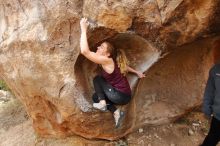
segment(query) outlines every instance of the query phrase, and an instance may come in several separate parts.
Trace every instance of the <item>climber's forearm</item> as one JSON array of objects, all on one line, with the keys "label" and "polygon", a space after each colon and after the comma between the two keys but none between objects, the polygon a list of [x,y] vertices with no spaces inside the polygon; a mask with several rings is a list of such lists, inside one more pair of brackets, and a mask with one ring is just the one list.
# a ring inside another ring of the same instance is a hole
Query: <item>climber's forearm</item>
[{"label": "climber's forearm", "polygon": [[131,72],[135,74],[140,78],[146,77],[145,76],[145,74],[132,68],[128,66],[127,67],[127,71]]},{"label": "climber's forearm", "polygon": [[131,73],[137,74],[137,71],[129,66],[127,64],[127,71],[129,72],[133,72]]},{"label": "climber's forearm", "polygon": [[90,52],[88,44],[86,31],[82,31],[81,34],[80,42],[80,46],[81,54],[84,54]]}]

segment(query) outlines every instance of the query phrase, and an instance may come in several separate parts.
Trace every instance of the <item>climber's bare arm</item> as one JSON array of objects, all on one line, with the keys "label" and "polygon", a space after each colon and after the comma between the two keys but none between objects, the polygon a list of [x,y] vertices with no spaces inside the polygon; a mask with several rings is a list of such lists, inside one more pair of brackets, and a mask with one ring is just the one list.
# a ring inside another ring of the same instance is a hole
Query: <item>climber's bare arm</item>
[{"label": "climber's bare arm", "polygon": [[146,77],[144,76],[146,75],[141,72],[134,69],[127,65],[127,68],[128,72],[134,73],[135,74],[140,78]]},{"label": "climber's bare arm", "polygon": [[100,64],[104,64],[108,62],[110,60],[107,57],[103,56],[100,55],[95,53],[95,52],[90,51],[87,39],[87,29],[89,24],[88,23],[86,18],[82,18],[80,22],[81,32],[80,44],[80,48],[81,54],[85,56],[86,58],[95,63]]}]

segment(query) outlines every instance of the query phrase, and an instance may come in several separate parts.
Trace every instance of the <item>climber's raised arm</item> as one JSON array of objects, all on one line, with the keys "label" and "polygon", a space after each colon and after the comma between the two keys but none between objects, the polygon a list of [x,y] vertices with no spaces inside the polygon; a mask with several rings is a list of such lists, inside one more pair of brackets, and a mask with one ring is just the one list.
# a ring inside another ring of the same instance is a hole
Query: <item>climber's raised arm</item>
[{"label": "climber's raised arm", "polygon": [[146,75],[141,72],[134,69],[127,65],[127,71],[135,74],[140,78],[146,77],[144,76]]},{"label": "climber's raised arm", "polygon": [[80,22],[81,33],[80,44],[80,48],[81,54],[82,54],[86,53],[90,51],[87,40],[87,30],[89,25],[86,18],[82,18]]},{"label": "climber's raised arm", "polygon": [[80,22],[81,31],[80,46],[80,50],[81,54],[85,56],[86,58],[95,63],[100,64],[105,64],[109,61],[108,57],[98,54],[100,53],[90,51],[87,39],[87,31],[89,24],[87,21],[87,18],[82,18]]}]

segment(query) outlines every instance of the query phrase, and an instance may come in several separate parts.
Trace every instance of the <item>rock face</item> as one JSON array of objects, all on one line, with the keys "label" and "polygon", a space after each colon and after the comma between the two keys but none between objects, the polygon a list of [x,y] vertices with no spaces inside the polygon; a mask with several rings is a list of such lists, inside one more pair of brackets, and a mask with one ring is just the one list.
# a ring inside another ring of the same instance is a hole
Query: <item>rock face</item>
[{"label": "rock face", "polygon": [[[214,36],[219,33],[219,8],[220,2],[216,0],[203,1],[199,0],[149,0],[145,1],[137,0],[129,1],[125,0],[115,1],[88,0],[84,1],[79,0],[65,1],[58,0],[54,1],[36,0],[28,1],[0,0],[0,75],[5,81],[16,96],[25,106],[28,113],[33,120],[34,129],[43,137],[63,137],[75,134],[88,138],[99,138],[112,140],[122,137],[142,125],[164,123],[175,119],[196,106],[201,104],[202,95],[209,68],[213,63],[213,58],[212,42],[219,37]],[[91,21],[91,28],[88,33],[90,48],[95,51],[97,45],[104,40],[110,41],[115,47],[124,49],[133,67],[146,73],[146,78],[139,80],[133,75],[128,76],[133,92],[132,102],[122,108],[127,112],[123,125],[118,129],[114,129],[113,116],[109,113],[102,113],[91,108],[91,96],[93,92],[92,80],[96,73],[96,66],[87,60],[79,54],[79,40],[80,34],[79,21],[82,16],[89,17]],[[196,41],[199,38],[203,40]]]}]

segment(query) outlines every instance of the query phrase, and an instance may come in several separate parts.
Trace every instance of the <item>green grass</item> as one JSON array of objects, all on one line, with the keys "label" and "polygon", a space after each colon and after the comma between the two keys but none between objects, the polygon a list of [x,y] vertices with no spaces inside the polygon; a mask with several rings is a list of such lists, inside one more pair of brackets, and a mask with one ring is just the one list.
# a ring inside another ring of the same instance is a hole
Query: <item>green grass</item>
[{"label": "green grass", "polygon": [[120,140],[115,142],[115,146],[128,146],[128,143],[124,140],[120,139]]},{"label": "green grass", "polygon": [[10,90],[6,84],[3,80],[0,80],[0,90],[10,91]]}]

